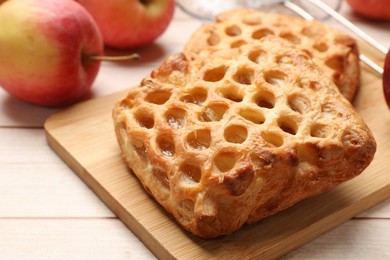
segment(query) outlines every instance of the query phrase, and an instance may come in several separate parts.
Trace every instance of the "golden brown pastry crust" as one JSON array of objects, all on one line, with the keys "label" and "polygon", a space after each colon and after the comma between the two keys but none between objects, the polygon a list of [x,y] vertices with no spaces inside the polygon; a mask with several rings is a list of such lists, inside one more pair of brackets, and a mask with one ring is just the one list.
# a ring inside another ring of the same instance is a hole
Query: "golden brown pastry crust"
[{"label": "golden brown pastry crust", "polygon": [[355,40],[346,34],[325,25],[317,21],[308,21],[297,17],[293,17],[277,14],[265,13],[253,10],[243,9],[234,9],[236,10],[227,11],[218,15],[215,22],[201,26],[191,37],[187,43],[183,51],[188,57],[192,58],[207,57],[209,53],[220,49],[233,48],[255,41],[267,35],[276,35],[289,41],[309,54],[313,60],[338,87],[341,93],[350,101],[352,101],[360,83],[360,70],[357,44]]},{"label": "golden brown pastry crust", "polygon": [[124,159],[147,191],[188,231],[202,237],[209,238],[231,233],[241,228],[244,223],[253,223],[265,217],[276,213],[305,198],[327,191],[339,183],[359,175],[372,160],[376,149],[376,143],[370,131],[351,105],[340,93],[337,88],[312,62],[307,54],[279,37],[267,36],[251,44],[244,45],[238,48],[222,50],[211,53],[207,59],[190,61],[181,53],[169,58],[137,87],[131,89],[126,97],[115,105],[113,113],[116,134]]}]

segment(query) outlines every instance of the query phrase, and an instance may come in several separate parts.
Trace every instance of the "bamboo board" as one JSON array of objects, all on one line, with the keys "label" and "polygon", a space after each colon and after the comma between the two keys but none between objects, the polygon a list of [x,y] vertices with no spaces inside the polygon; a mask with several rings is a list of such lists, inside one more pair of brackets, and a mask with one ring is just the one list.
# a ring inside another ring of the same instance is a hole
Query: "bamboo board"
[{"label": "bamboo board", "polygon": [[181,229],[167,213],[145,193],[138,181],[123,163],[115,137],[111,117],[111,110],[114,102],[126,95],[126,91],[80,103],[49,117],[45,123],[45,128],[48,142],[51,147],[123,222],[133,233],[137,235],[156,256],[163,259],[200,259],[231,258],[236,259],[259,258],[276,258],[294,249],[390,196],[390,176],[389,172],[390,144],[390,113],[386,107],[382,92],[381,78],[363,66],[362,85],[354,104],[373,132],[378,144],[377,152],[373,162],[361,176],[342,184],[332,191],[304,201],[276,215],[250,226],[245,226],[237,233],[217,239],[205,240],[194,236]]}]

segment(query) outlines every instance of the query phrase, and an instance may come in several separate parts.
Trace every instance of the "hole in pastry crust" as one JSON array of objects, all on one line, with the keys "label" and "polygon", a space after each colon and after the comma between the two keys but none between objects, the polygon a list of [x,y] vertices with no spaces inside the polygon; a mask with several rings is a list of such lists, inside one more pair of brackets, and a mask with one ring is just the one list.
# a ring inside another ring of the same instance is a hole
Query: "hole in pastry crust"
[{"label": "hole in pastry crust", "polygon": [[332,129],[328,126],[323,124],[315,124],[311,126],[310,135],[313,137],[323,138],[327,138],[332,133]]},{"label": "hole in pastry crust", "polygon": [[145,111],[137,111],[136,115],[135,113],[135,118],[138,124],[142,127],[149,129],[153,128],[154,124],[154,121],[153,114],[150,114]]},{"label": "hole in pastry crust", "polygon": [[199,120],[204,122],[208,122],[219,121],[223,118],[223,116],[227,110],[228,109],[228,105],[226,104],[209,104],[202,113],[199,117]]},{"label": "hole in pastry crust", "polygon": [[201,178],[201,172],[200,163],[199,165],[193,164],[186,162],[185,162],[181,164],[179,169],[185,178],[191,182],[199,183]]},{"label": "hole in pastry crust", "polygon": [[224,134],[225,140],[231,143],[238,143],[240,144],[244,142],[247,138],[247,130],[245,127],[238,125],[230,125],[225,129]]},{"label": "hole in pastry crust", "polygon": [[248,43],[246,41],[241,39],[242,40],[239,40],[235,41],[230,44],[230,48],[235,49],[233,48],[238,48]]},{"label": "hole in pastry crust", "polygon": [[158,168],[153,168],[152,171],[152,173],[155,178],[164,188],[169,189],[170,189],[169,179],[166,172]]},{"label": "hole in pastry crust", "polygon": [[199,129],[201,130],[196,130],[190,133],[187,137],[188,148],[194,150],[201,151],[199,150],[204,150],[208,148],[209,148],[211,141],[211,133],[209,129]]},{"label": "hole in pastry crust", "polygon": [[270,71],[269,71],[264,74],[264,78],[266,81],[267,82],[275,86],[280,87],[284,86],[285,84],[286,75],[280,71],[274,70]]},{"label": "hole in pastry crust", "polygon": [[239,26],[235,25],[230,25],[232,26],[228,26],[225,30],[225,33],[229,36],[237,36],[241,34],[241,28]]},{"label": "hole in pastry crust", "polygon": [[344,70],[345,60],[344,62],[344,57],[337,55],[326,60],[325,63],[328,67],[339,72]]},{"label": "hole in pastry crust", "polygon": [[260,39],[268,35],[272,35],[274,34],[273,31],[267,28],[262,28],[257,30],[252,33],[252,38],[255,39]]},{"label": "hole in pastry crust", "polygon": [[271,109],[272,108],[275,106],[275,99],[274,95],[270,92],[266,91],[261,91],[257,93],[254,98],[254,102],[260,107]]},{"label": "hole in pastry crust", "polygon": [[234,81],[239,82],[237,83],[248,85],[252,84],[254,72],[253,69],[247,68],[239,68],[238,70],[233,77]]},{"label": "hole in pastry crust", "polygon": [[244,24],[252,26],[258,25],[262,24],[262,20],[260,16],[254,15],[249,15],[245,17],[244,17],[242,21]]},{"label": "hole in pastry crust", "polygon": [[184,127],[186,119],[185,120],[186,112],[186,111],[182,109],[178,108],[171,108],[173,109],[169,109],[166,113],[166,120],[167,122],[172,128],[179,129]]},{"label": "hole in pastry crust", "polygon": [[224,77],[227,69],[228,68],[224,66],[221,66],[207,70],[204,74],[203,79],[205,81],[212,82],[216,82],[222,80]]},{"label": "hole in pastry crust", "polygon": [[239,92],[235,87],[231,86],[229,87],[227,87],[220,89],[220,91],[223,97],[230,100],[234,102],[241,102],[243,99],[244,94]]},{"label": "hole in pastry crust", "polygon": [[240,111],[240,115],[247,120],[248,120],[256,124],[262,124],[265,122],[265,118],[263,114],[259,111],[256,111],[252,109],[241,109]]},{"label": "hole in pastry crust", "polygon": [[219,44],[221,40],[219,35],[213,32],[212,31],[207,39],[207,44],[210,46],[214,46]]},{"label": "hole in pastry crust", "polygon": [[278,123],[280,129],[284,132],[289,134],[294,135],[297,133],[297,126],[296,122],[292,121],[292,119],[283,117],[281,118],[279,118]]},{"label": "hole in pastry crust", "polygon": [[171,95],[171,93],[167,91],[162,91],[158,90],[160,91],[155,91],[148,94],[145,99],[147,102],[159,105],[161,105],[167,102],[169,99]]},{"label": "hole in pastry crust", "polygon": [[284,141],[281,135],[277,134],[278,133],[268,132],[263,132],[262,135],[262,139],[263,137],[264,141],[270,144],[275,147],[279,147],[283,145]]},{"label": "hole in pastry crust", "polygon": [[235,154],[232,152],[219,152],[214,158],[214,164],[217,169],[221,172],[226,172],[232,169],[235,165],[237,159]]},{"label": "hole in pastry crust", "polygon": [[319,51],[320,52],[326,52],[328,49],[329,48],[327,44],[323,42],[318,42],[314,44],[313,47],[315,49]]},{"label": "hole in pastry crust", "polygon": [[309,25],[309,26],[304,27],[301,32],[302,34],[311,38],[314,38],[316,36],[320,37],[324,37],[326,33],[323,28],[319,28],[318,26],[313,26]]},{"label": "hole in pastry crust", "polygon": [[306,97],[298,93],[297,94],[293,94],[288,97],[288,104],[291,109],[301,114],[304,114],[311,110],[310,109],[311,105],[310,104],[310,100]]},{"label": "hole in pastry crust", "polygon": [[157,139],[157,144],[161,153],[166,156],[172,157],[175,153],[175,145],[173,140],[172,137],[171,137],[167,135],[159,135]]},{"label": "hole in pastry crust", "polygon": [[250,51],[249,55],[248,56],[249,60],[257,64],[261,64],[267,61],[268,56],[266,52],[260,49],[256,49],[258,50],[254,50]]},{"label": "hole in pastry crust", "polygon": [[285,39],[290,42],[297,45],[301,43],[301,39],[295,35],[294,34],[285,32],[286,33],[281,33],[279,36],[284,39]]},{"label": "hole in pastry crust", "polygon": [[192,103],[198,105],[200,105],[206,100],[207,96],[207,92],[205,89],[201,88],[195,88],[191,90],[190,91],[190,92],[181,97],[180,100],[187,103]]}]

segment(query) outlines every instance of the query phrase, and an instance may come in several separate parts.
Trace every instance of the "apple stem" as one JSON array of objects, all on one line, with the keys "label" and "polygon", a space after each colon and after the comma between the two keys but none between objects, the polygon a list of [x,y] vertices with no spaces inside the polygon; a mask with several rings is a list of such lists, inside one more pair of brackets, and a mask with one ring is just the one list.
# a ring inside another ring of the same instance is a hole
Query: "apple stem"
[{"label": "apple stem", "polygon": [[138,60],[140,59],[140,55],[136,53],[133,53],[135,54],[120,56],[102,56],[94,55],[90,57],[91,59],[103,61],[123,61],[134,60]]}]

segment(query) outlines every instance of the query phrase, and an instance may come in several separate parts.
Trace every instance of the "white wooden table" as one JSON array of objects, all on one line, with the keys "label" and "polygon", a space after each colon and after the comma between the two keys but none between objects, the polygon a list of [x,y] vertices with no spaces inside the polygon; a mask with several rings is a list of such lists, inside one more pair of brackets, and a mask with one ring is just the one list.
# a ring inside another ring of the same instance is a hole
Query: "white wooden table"
[{"label": "white wooden table", "polygon": [[[43,128],[44,119],[57,110],[37,107],[15,100],[0,88],[0,259],[151,259],[156,258],[130,230],[126,228],[100,200],[67,166],[47,145]],[[390,259],[390,199],[387,200],[285,256],[284,259]],[[137,50],[142,56],[142,61],[119,63],[104,63],[93,86],[93,98],[126,89],[137,84],[146,75],[169,55],[179,51],[194,30],[201,24],[177,9],[173,21],[166,32],[153,45]],[[340,12],[369,33],[388,48],[390,44],[390,22],[367,22],[353,15],[345,3]]]}]

